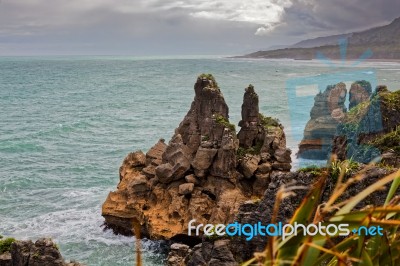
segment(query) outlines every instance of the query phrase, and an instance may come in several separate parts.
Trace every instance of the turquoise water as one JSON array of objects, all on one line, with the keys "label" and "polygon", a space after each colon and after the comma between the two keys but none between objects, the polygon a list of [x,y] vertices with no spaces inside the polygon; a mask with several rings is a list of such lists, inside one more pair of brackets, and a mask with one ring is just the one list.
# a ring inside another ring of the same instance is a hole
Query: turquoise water
[{"label": "turquoise water", "polygon": [[[54,238],[59,244],[62,254],[68,259],[75,259],[91,265],[134,265],[134,241],[132,237],[115,236],[109,231],[102,231],[101,205],[110,191],[115,189],[119,179],[118,168],[127,153],[139,149],[146,151],[160,138],[169,138],[189,108],[194,95],[193,86],[197,75],[204,72],[214,74],[223,92],[230,109],[230,118],[236,125],[240,118],[240,110],[244,88],[250,83],[254,85],[260,97],[260,109],[264,114],[280,118],[286,128],[290,128],[289,110],[284,82],[294,77],[319,75],[332,72],[331,68],[321,63],[309,61],[273,60],[254,60],[213,58],[207,59],[191,58],[171,59],[116,57],[2,57],[0,64],[0,234],[22,239],[34,239],[45,236]],[[399,87],[400,67],[398,63],[374,63],[365,63],[355,69],[373,67],[377,69],[378,82],[395,89]],[[159,254],[159,242],[145,241],[143,246],[146,265],[162,265],[163,256]],[[296,139],[303,133],[301,128],[287,130],[288,145],[295,150],[297,144]],[[308,113],[310,106],[300,104],[299,112]],[[354,68],[339,68],[343,71],[352,71]]]}]

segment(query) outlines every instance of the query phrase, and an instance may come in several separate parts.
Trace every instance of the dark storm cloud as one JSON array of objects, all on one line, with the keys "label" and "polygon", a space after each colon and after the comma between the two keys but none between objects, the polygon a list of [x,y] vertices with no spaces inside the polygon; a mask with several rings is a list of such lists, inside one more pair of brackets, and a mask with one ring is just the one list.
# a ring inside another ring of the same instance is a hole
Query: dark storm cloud
[{"label": "dark storm cloud", "polygon": [[286,23],[276,31],[286,34],[294,34],[300,36],[311,37],[315,37],[327,35],[354,32],[389,23],[400,16],[400,1],[396,0],[354,0],[350,1],[346,0],[293,0],[293,5],[285,9],[285,13],[282,17],[282,21]]},{"label": "dark storm cloud", "polygon": [[332,0],[221,0],[212,1],[194,0],[181,1],[177,0],[67,0],[62,1],[46,0],[2,0],[0,4],[0,55],[25,54],[201,54],[232,54],[266,48],[271,45],[289,43],[310,37],[346,32],[386,23],[393,19],[399,14],[400,4],[397,0],[358,0],[354,1]]}]

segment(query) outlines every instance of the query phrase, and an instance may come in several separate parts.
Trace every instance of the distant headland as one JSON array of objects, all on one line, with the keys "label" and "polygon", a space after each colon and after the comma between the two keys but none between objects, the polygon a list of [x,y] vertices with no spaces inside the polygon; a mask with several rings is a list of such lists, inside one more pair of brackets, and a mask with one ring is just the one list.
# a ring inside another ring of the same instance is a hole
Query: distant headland
[{"label": "distant headland", "polygon": [[341,59],[341,54],[338,42],[341,39],[347,39],[348,43],[346,59],[357,59],[365,52],[370,49],[372,53],[368,59],[383,60],[400,60],[400,41],[398,37],[400,34],[400,18],[398,18],[388,25],[372,28],[364,31],[345,34],[322,37],[305,40],[284,48],[269,50],[263,50],[240,56],[234,58],[248,58],[281,59],[311,60],[317,58],[317,53],[321,53],[328,58],[333,59]]}]

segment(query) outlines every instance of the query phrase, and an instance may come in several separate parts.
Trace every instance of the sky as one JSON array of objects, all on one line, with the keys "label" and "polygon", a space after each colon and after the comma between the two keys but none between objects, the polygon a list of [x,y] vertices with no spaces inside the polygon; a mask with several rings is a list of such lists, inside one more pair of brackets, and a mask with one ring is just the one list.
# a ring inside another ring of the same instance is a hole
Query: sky
[{"label": "sky", "polygon": [[213,1],[191,0],[18,0],[0,0],[0,56],[19,55],[132,55],[136,56],[183,55],[238,55],[264,49],[277,45],[289,45],[305,39],[352,32],[387,24],[400,15],[400,0],[219,0]]}]

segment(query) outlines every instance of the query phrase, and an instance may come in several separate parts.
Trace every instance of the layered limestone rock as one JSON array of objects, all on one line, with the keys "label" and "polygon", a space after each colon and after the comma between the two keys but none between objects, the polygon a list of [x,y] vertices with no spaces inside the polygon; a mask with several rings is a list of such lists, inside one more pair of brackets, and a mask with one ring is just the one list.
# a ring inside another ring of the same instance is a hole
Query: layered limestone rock
[{"label": "layered limestone rock", "polygon": [[326,90],[322,93],[317,94],[315,98],[315,102],[310,113],[310,118],[304,130],[304,136],[299,145],[298,157],[312,159],[327,159],[332,144],[332,140],[336,132],[336,128],[344,117],[346,111],[345,102],[347,92],[345,83],[339,83],[333,86],[328,86]]},{"label": "layered limestone rock", "polygon": [[290,167],[290,151],[286,147],[285,135],[282,126],[274,120],[258,115],[258,97],[252,86],[246,89],[242,111],[241,132],[237,138],[234,125],[229,122],[229,109],[217,84],[211,75],[201,75],[194,86],[195,96],[189,111],[180,124],[168,144],[162,139],[145,154],[140,151],[129,154],[120,168],[120,181],[116,191],[110,193],[103,205],[102,212],[107,226],[122,234],[132,234],[136,225],[140,225],[142,236],[154,239],[169,239],[193,245],[201,239],[188,234],[188,224],[193,218],[197,224],[207,224],[228,223],[232,221],[240,205],[244,202],[256,196],[260,197],[268,185],[270,174],[275,171],[288,171]]},{"label": "layered limestone rock", "polygon": [[76,262],[65,262],[61,254],[58,249],[57,245],[50,239],[43,238],[38,240],[34,243],[31,241],[16,241],[11,244],[10,250],[0,255],[0,265],[3,266],[82,266],[84,265]]},{"label": "layered limestone rock", "polygon": [[266,117],[259,112],[259,102],[258,95],[255,93],[253,85],[249,85],[245,90],[242,107],[242,118],[239,124],[241,128],[238,134],[239,143],[240,145],[239,149],[238,168],[245,178],[254,178],[253,190],[261,194],[269,182],[269,176],[272,171],[289,171],[291,168],[291,150],[286,148],[286,139],[283,127],[277,120],[270,117]]}]

